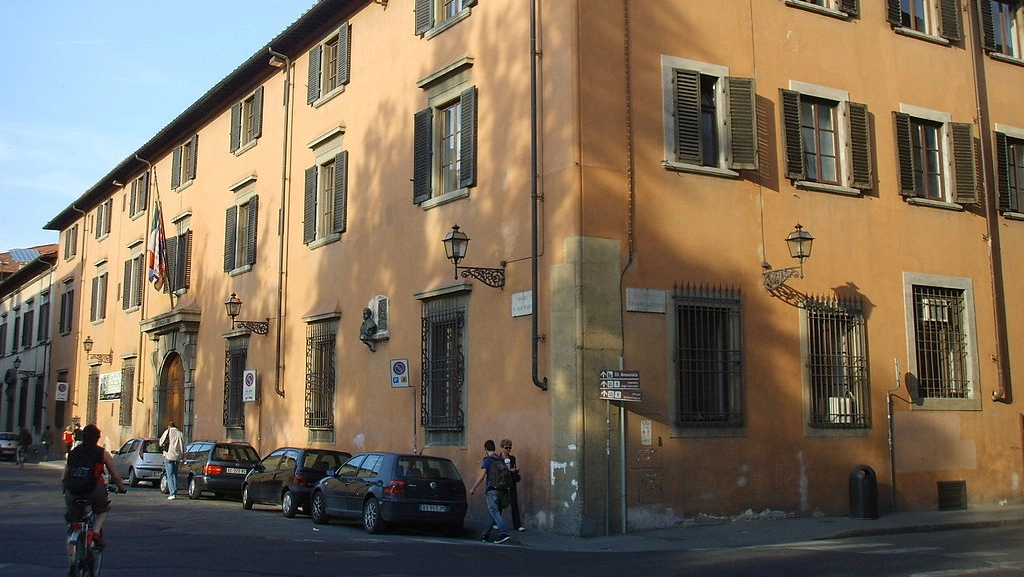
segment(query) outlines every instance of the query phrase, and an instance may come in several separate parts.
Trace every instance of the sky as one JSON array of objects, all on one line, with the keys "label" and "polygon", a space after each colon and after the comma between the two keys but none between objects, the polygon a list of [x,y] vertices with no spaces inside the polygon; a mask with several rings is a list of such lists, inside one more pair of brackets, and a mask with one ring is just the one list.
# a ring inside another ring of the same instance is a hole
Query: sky
[{"label": "sky", "polygon": [[0,71],[0,252],[58,242],[58,233],[41,228],[231,72],[299,18],[315,1],[309,0],[0,0],[0,52],[9,58]]}]

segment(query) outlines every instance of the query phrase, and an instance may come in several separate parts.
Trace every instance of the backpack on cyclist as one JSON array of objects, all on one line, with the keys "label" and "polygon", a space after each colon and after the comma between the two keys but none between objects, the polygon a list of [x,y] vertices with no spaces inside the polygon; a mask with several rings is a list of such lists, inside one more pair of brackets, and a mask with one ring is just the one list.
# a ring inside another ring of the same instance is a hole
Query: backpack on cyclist
[{"label": "backpack on cyclist", "polygon": [[490,485],[495,489],[502,491],[509,489],[512,485],[512,474],[504,459],[498,456],[491,456],[488,470],[490,481]]},{"label": "backpack on cyclist", "polygon": [[104,464],[102,447],[88,447],[81,446],[68,454],[68,468],[65,483],[66,490],[72,494],[88,494],[93,491],[102,474]]}]

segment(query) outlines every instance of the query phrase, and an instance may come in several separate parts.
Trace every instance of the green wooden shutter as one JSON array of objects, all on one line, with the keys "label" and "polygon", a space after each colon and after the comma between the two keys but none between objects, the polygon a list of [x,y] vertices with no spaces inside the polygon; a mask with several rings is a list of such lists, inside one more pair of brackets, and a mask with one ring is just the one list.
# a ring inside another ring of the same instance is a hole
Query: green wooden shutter
[{"label": "green wooden shutter", "polygon": [[237,151],[240,146],[242,122],[242,102],[237,102],[230,108],[230,137],[229,150],[233,152]]},{"label": "green wooden shutter", "polygon": [[730,134],[730,157],[729,168],[735,170],[757,170],[758,164],[756,97],[755,83],[752,78],[743,78],[729,77],[724,79],[726,88],[726,97],[728,104],[728,126]]},{"label": "green wooden shutter", "polygon": [[915,164],[913,154],[913,144],[911,130],[910,115],[894,111],[893,116],[895,133],[898,168],[898,182],[900,194],[904,196],[918,196],[915,184]]},{"label": "green wooden shutter", "polygon": [[194,134],[191,140],[191,155],[189,159],[189,163],[187,169],[187,181],[195,180],[198,154],[198,134]]},{"label": "green wooden shutter", "polygon": [[995,28],[991,2],[987,0],[980,0],[978,3],[982,27],[982,40],[983,48],[989,52],[999,52],[999,47],[996,42],[995,35]]},{"label": "green wooden shutter", "polygon": [[[960,19],[959,0],[940,0],[939,4],[940,10],[941,36],[946,39],[951,41],[958,42],[962,39],[962,35]],[[990,0],[981,0],[987,2]]]},{"label": "green wooden shutter", "polygon": [[419,204],[431,198],[432,154],[433,108],[427,108],[416,113],[414,119],[414,156],[413,179],[413,204]]},{"label": "green wooden shutter", "polygon": [[477,5],[478,1],[476,0],[463,0],[463,5],[462,3],[463,8],[467,8],[472,7]]},{"label": "green wooden shutter", "polygon": [[338,41],[337,76],[337,80],[339,87],[349,83],[351,58],[350,51],[351,28],[349,22],[343,23],[339,32]]},{"label": "green wooden shutter", "polygon": [[132,260],[130,259],[124,262],[124,271],[122,291],[122,309],[126,309],[130,308],[130,304],[132,273]]},{"label": "green wooden shutter", "polygon": [[307,104],[311,104],[317,100],[320,96],[321,72],[321,63],[322,45],[318,45],[309,50],[309,60],[307,94]]},{"label": "green wooden shutter", "polygon": [[333,216],[334,224],[333,232],[338,233],[344,232],[347,228],[347,173],[348,151],[343,151],[335,156],[335,171]]},{"label": "green wooden shutter", "polygon": [[784,148],[786,156],[785,177],[794,180],[803,180],[807,177],[804,162],[804,149],[800,121],[801,94],[797,92],[784,89],[780,89],[780,99],[782,106]]},{"label": "green wooden shutter", "polygon": [[863,190],[870,190],[873,185],[872,158],[869,118],[867,105],[851,102],[847,103],[848,109],[849,127],[851,154],[851,183],[852,187]]},{"label": "green wooden shutter", "polygon": [[230,273],[235,267],[235,256],[237,228],[237,218],[238,206],[231,206],[226,211],[225,225],[224,258],[223,270]]},{"label": "green wooden shutter", "polygon": [[172,293],[179,288],[178,277],[179,272],[177,260],[178,256],[178,245],[179,237],[172,236],[166,240],[166,255],[167,259],[166,264],[167,277],[165,285]]},{"label": "green wooden shutter", "polygon": [[308,244],[316,239],[316,213],[315,208],[316,202],[318,169],[317,165],[305,169],[304,187],[303,222],[303,243]]},{"label": "green wooden shutter", "polygon": [[150,177],[150,173],[148,170],[142,175],[141,184],[141,189],[139,197],[139,202],[138,206],[140,211],[148,210],[148,192],[150,184],[149,181]]},{"label": "green wooden shutter", "polygon": [[183,150],[182,145],[174,148],[172,155],[171,182],[171,188],[175,189],[179,187],[181,183],[181,158]]},{"label": "green wooden shutter", "polygon": [[839,9],[844,13],[851,16],[859,16],[859,0],[841,0],[840,3]]},{"label": "green wooden shutter", "polygon": [[193,237],[193,231],[189,230],[178,238],[183,240],[183,245],[179,245],[179,255],[183,264],[182,269],[182,276],[180,288],[186,289],[190,287],[190,282],[192,265],[191,252]]},{"label": "green wooden shutter", "polygon": [[998,198],[998,209],[1001,211],[1017,211],[1020,207],[1014,206],[1014,199],[1011,193],[1010,178],[1010,144],[1007,135],[1003,133],[995,132],[996,180],[996,187]]},{"label": "green wooden shutter", "polygon": [[673,70],[673,89],[674,101],[673,112],[675,116],[675,161],[688,164],[701,165],[703,161],[702,146],[702,141],[700,133],[700,73],[690,70]]},{"label": "green wooden shutter", "polygon": [[246,265],[254,265],[256,261],[257,239],[258,213],[258,195],[254,195],[249,203],[246,245]]},{"label": "green wooden shutter", "polygon": [[263,107],[264,89],[262,85],[255,90],[253,97],[253,132],[252,136],[254,140],[262,136],[262,125]]},{"label": "green wooden shutter", "polygon": [[460,140],[460,188],[476,186],[477,168],[476,146],[477,142],[477,90],[475,86],[463,91],[460,96],[460,121],[461,125]]},{"label": "green wooden shutter", "polygon": [[976,147],[973,132],[973,125],[969,123],[950,123],[950,130],[953,142],[955,201],[961,204],[977,204],[979,200],[977,185]]},{"label": "green wooden shutter", "polygon": [[887,0],[887,20],[893,27],[902,27],[902,15],[901,0]]},{"label": "green wooden shutter", "polygon": [[416,0],[415,5],[415,34],[420,36],[429,31],[433,24],[433,0]]}]

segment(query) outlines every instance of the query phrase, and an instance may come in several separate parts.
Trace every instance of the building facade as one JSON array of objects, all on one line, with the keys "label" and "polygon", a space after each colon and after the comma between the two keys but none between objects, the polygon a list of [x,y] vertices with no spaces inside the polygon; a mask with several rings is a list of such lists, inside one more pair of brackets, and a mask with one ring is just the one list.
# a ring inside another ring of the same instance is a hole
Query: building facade
[{"label": "building facade", "polygon": [[[846,514],[851,470],[874,470],[883,511],[1021,500],[1023,427],[1011,380],[1021,363],[1021,308],[1006,294],[1024,272],[1009,256],[1024,238],[1020,185],[1024,116],[1014,95],[1024,80],[1020,1],[727,0],[708,7],[688,0],[454,0],[321,0],[47,224],[62,240],[51,292],[69,305],[55,321],[48,376],[69,382],[74,417],[99,424],[111,445],[177,420],[189,438],[245,439],[263,454],[282,444],[421,451],[452,457],[467,478],[476,475],[484,439],[513,438],[525,479],[519,493],[529,524],[571,534],[588,535],[670,525],[686,517],[778,508],[798,514]],[[441,240],[461,232],[471,238],[469,251],[453,268]],[[791,260],[786,238],[814,243],[809,257]],[[471,508],[471,521],[487,518],[482,501]]]}]

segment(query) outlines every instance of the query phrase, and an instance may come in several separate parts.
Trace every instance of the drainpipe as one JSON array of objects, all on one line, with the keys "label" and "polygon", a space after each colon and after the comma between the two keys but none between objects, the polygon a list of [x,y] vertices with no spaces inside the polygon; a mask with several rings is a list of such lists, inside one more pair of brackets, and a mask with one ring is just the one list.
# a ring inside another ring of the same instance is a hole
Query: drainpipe
[{"label": "drainpipe", "polygon": [[[84,241],[86,233],[86,212],[78,208],[73,203],[70,208],[82,216],[82,241],[81,245],[82,251],[82,262],[84,263],[86,259],[86,244]],[[75,377],[76,375],[75,396],[69,394],[70,404],[72,415],[72,419],[74,419],[74,407],[78,406],[77,397],[79,390],[77,383],[79,378],[77,367],[80,363],[76,363]],[[85,283],[84,274],[80,274],[80,294],[85,295],[84,287]],[[79,330],[79,341],[81,340],[80,335],[81,330]],[[76,345],[76,358],[78,349]],[[68,322],[73,322],[71,318]]]},{"label": "drainpipe", "polygon": [[539,54],[537,48],[536,5],[539,0],[531,0],[530,13],[531,113],[531,295],[532,363],[532,381],[535,386],[544,391],[548,390],[548,378],[539,379],[539,343],[546,338],[538,333],[538,273],[539,253],[538,249],[539,223],[538,203],[544,199],[538,194],[538,132],[537,75],[537,61]]},{"label": "drainpipe", "polygon": [[292,61],[287,55],[275,51],[268,46],[269,55],[284,60],[284,77],[283,104],[284,112],[281,175],[281,204],[278,227],[279,243],[278,282],[277,299],[277,316],[278,322],[275,347],[275,393],[283,398],[285,394],[282,383],[282,356],[284,332],[283,325],[280,321],[284,316],[284,297],[287,279],[287,240],[289,228],[288,210],[289,206],[289,164],[291,140],[290,136],[291,88],[290,76]]}]

